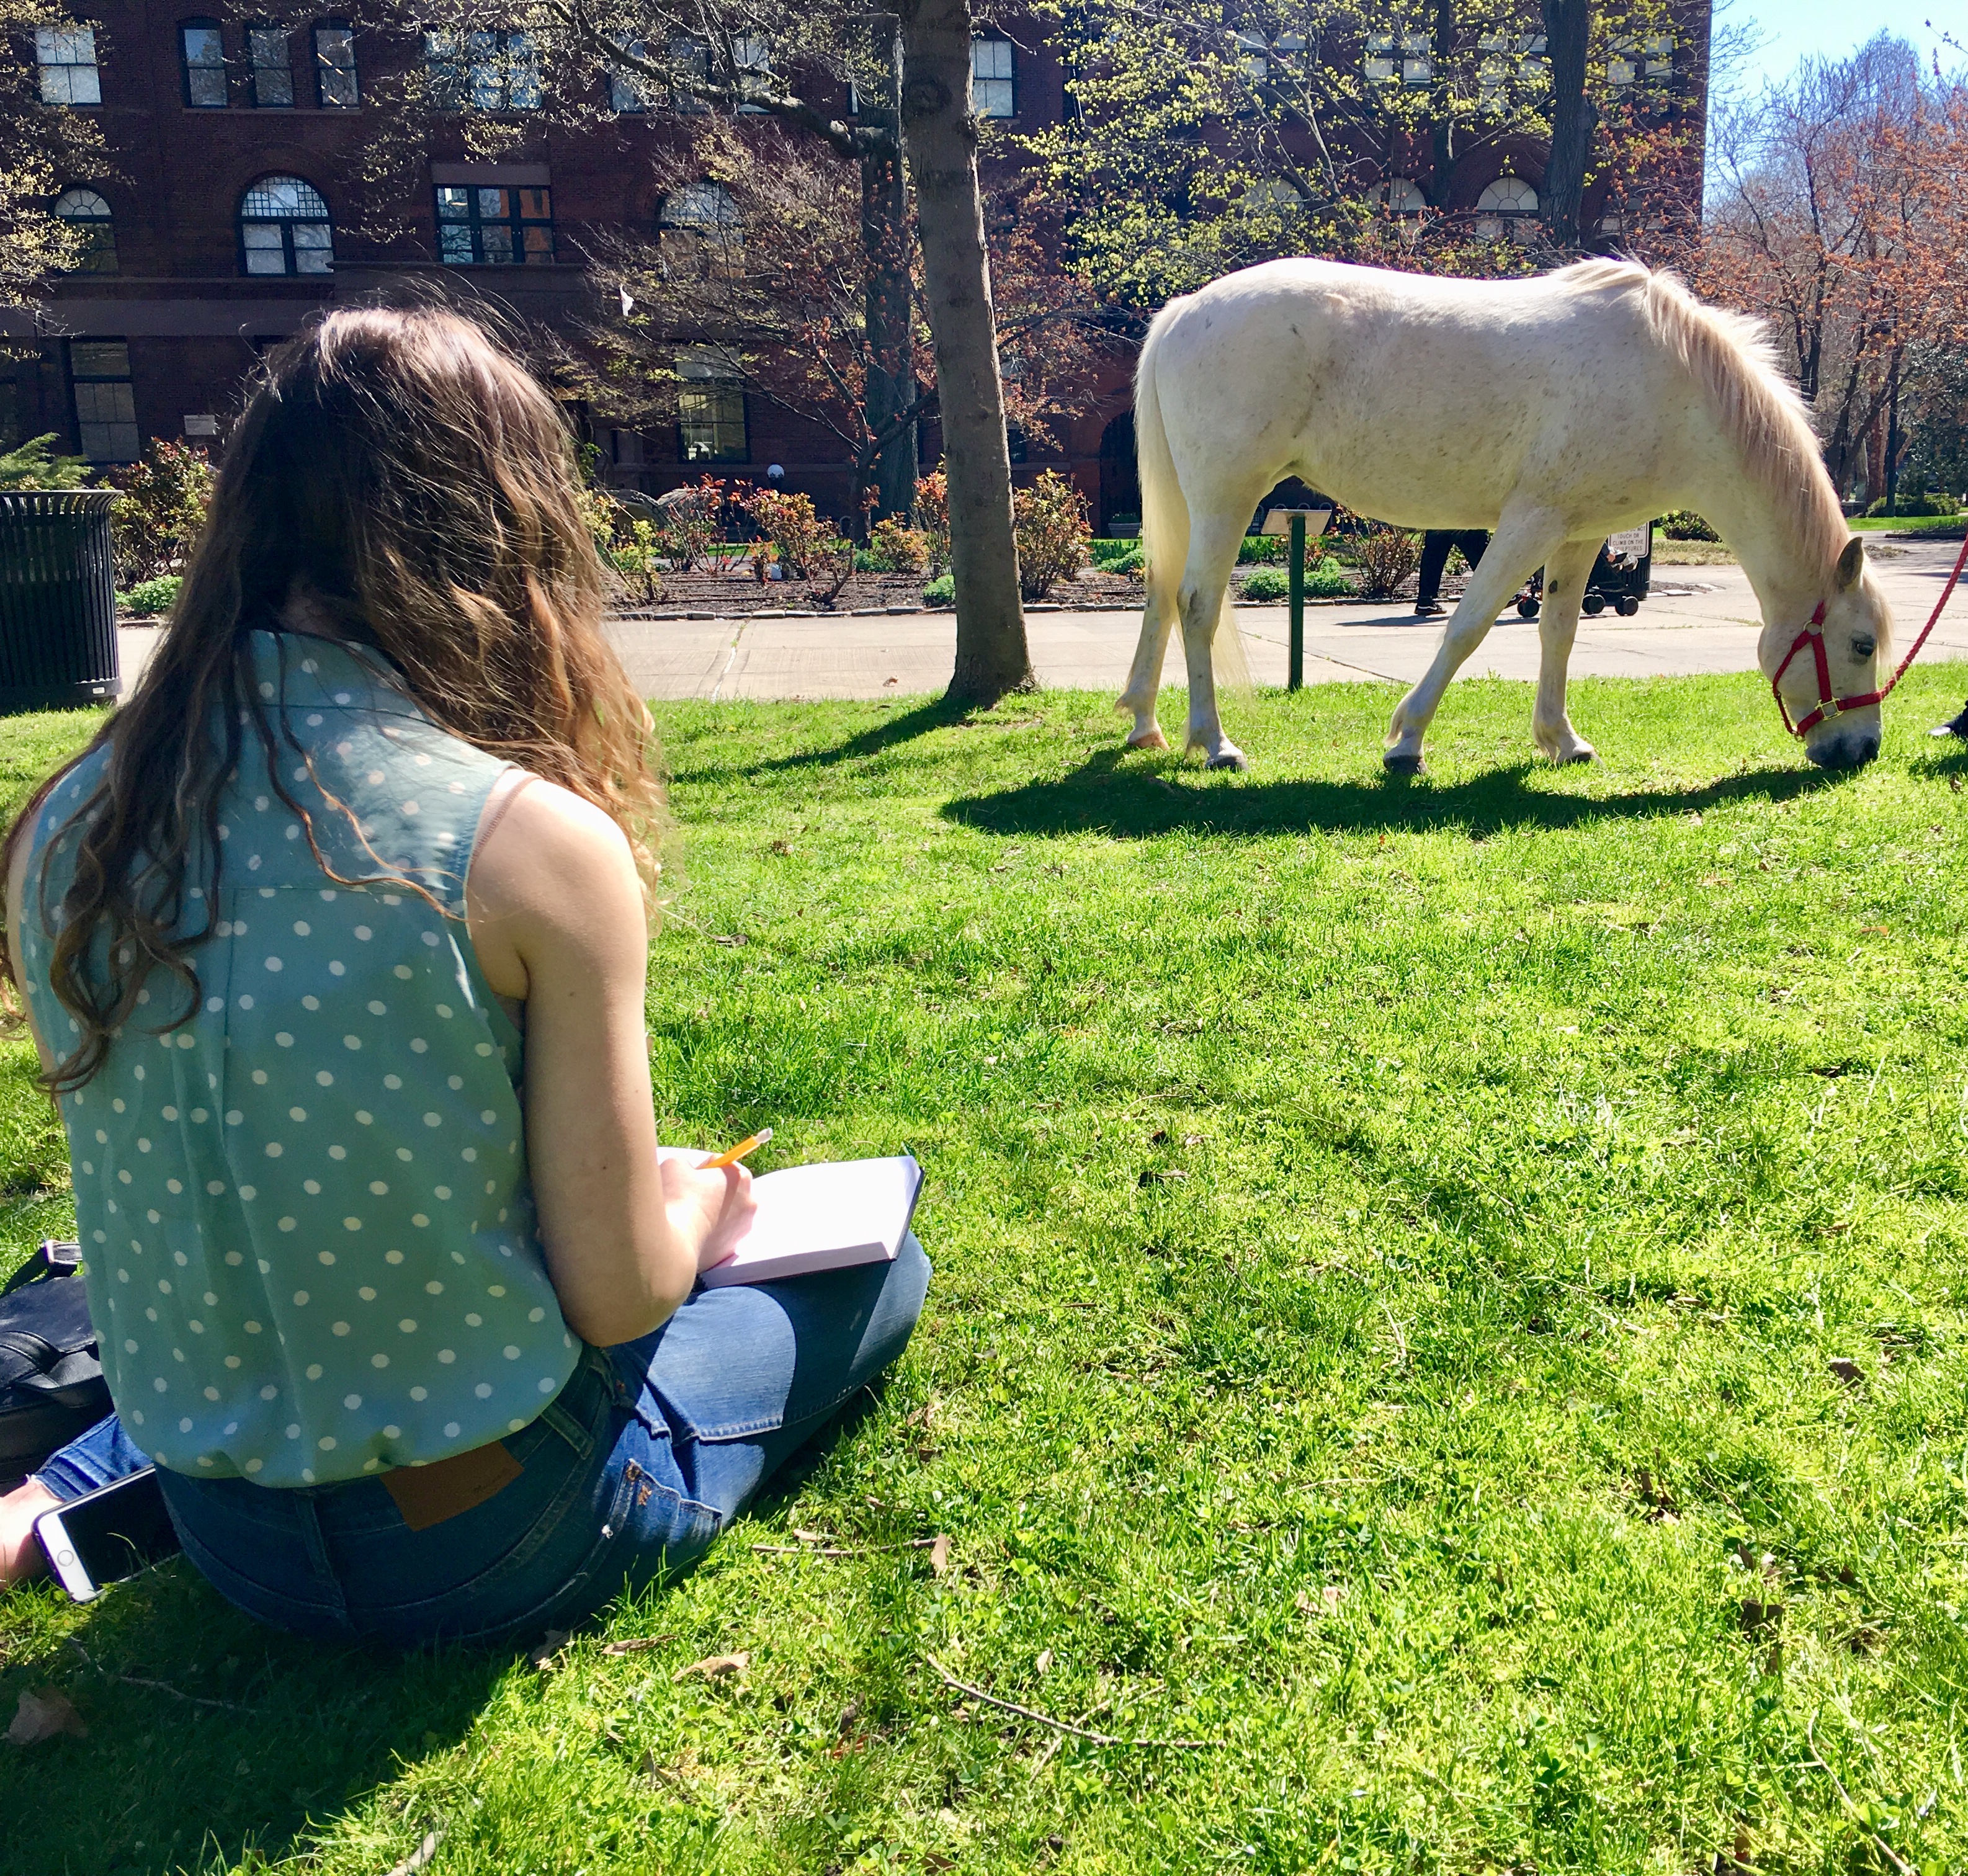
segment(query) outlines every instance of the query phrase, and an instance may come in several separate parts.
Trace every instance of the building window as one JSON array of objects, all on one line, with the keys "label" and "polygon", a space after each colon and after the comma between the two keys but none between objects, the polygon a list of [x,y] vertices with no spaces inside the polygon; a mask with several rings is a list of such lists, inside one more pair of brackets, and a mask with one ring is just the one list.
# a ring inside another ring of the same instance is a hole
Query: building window
[{"label": "building window", "polygon": [[242,199],[239,216],[244,272],[250,275],[322,275],[332,272],[333,258],[331,216],[325,200],[309,183],[293,176],[268,176],[251,184]]},{"label": "building window", "polygon": [[248,28],[254,105],[259,108],[292,108],[295,101],[287,29],[278,25],[254,24]]},{"label": "building window", "polygon": [[738,207],[729,189],[722,183],[707,180],[683,186],[666,195],[659,206],[658,230],[666,264],[698,278],[707,275],[718,254],[733,252],[743,244]]},{"label": "building window", "polygon": [[684,462],[741,463],[749,461],[745,397],[732,360],[714,350],[705,348],[679,352],[676,369],[683,382],[678,393],[679,451]]},{"label": "building window", "polygon": [[322,108],[354,108],[360,104],[360,89],[352,29],[345,23],[330,21],[316,24],[312,31],[317,103]]},{"label": "building window", "polygon": [[[734,86],[740,99],[771,89],[769,47],[765,37],[756,35],[738,35],[731,40]],[[756,103],[741,102],[736,106],[740,113],[760,113],[765,108]]]},{"label": "building window", "polygon": [[[705,42],[687,37],[672,37],[668,43],[668,56],[671,63],[679,73],[707,84],[710,71],[710,50]],[[704,99],[691,92],[672,88],[670,99],[672,109],[682,115],[707,114],[711,107]]]},{"label": "building window", "polygon": [[128,343],[120,338],[70,341],[70,371],[79,452],[92,462],[126,463],[135,461],[141,452]]},{"label": "building window", "polygon": [[[610,109],[620,115],[643,114],[649,108],[648,81],[639,71],[616,72],[610,73]],[[625,49],[633,57],[641,60],[647,56],[643,40],[630,40]]]},{"label": "building window", "polygon": [[468,32],[435,31],[426,34],[426,68],[434,101],[443,109],[503,113],[533,111],[542,108],[543,92],[536,49],[530,36],[522,31],[494,30]]},{"label": "building window", "polygon": [[1411,178],[1394,178],[1379,186],[1374,192],[1374,200],[1385,205],[1390,212],[1398,217],[1415,216],[1423,213],[1427,205],[1425,194]]},{"label": "building window", "polygon": [[217,21],[206,20],[185,22],[180,27],[185,101],[189,107],[199,108],[225,108],[229,102],[222,30]]},{"label": "building window", "polygon": [[100,82],[93,28],[89,25],[37,28],[35,36],[40,99],[47,105],[92,105],[101,103]]},{"label": "building window", "polygon": [[555,259],[550,189],[543,187],[441,186],[436,189],[436,206],[441,260],[452,265],[549,264]]},{"label": "building window", "polygon": [[93,190],[78,188],[66,191],[54,202],[53,212],[79,235],[83,244],[73,270],[76,272],[113,273],[119,270],[112,211],[105,199]]},{"label": "building window", "polygon": [[1012,118],[1016,115],[1014,49],[1010,40],[997,37],[979,37],[972,41],[972,74],[975,115],[990,118]]},{"label": "building window", "polygon": [[1539,211],[1539,199],[1535,188],[1520,177],[1507,174],[1489,183],[1478,196],[1474,233],[1478,239],[1487,242],[1508,238],[1514,223],[1536,216]]}]

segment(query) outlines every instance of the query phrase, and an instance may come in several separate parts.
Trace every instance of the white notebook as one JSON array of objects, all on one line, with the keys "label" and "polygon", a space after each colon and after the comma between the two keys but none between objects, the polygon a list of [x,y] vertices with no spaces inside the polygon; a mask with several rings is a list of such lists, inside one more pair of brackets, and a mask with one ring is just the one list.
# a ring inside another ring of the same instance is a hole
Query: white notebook
[{"label": "white notebook", "polygon": [[710,1287],[744,1284],[894,1260],[910,1225],[923,1180],[923,1169],[911,1155],[789,1166],[760,1176],[753,1182],[758,1214],[730,1258],[701,1274],[701,1282]]}]

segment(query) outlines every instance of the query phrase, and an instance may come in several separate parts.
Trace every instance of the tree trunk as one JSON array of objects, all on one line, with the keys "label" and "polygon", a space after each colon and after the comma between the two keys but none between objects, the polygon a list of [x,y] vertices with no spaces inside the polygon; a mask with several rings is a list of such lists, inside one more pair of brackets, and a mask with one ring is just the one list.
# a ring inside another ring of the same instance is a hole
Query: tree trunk
[{"label": "tree trunk", "polygon": [[1432,33],[1435,92],[1431,125],[1432,189],[1434,206],[1439,211],[1448,205],[1455,157],[1452,104],[1458,25],[1455,0],[1436,0]]},{"label": "tree trunk", "polygon": [[[861,228],[866,272],[865,307],[868,362],[864,409],[869,431],[877,435],[914,399],[916,391],[911,308],[906,180],[901,157],[898,92],[900,79],[900,52],[892,24],[883,21],[873,28],[885,78],[882,93],[859,101],[863,124],[888,131],[892,147],[864,154],[861,160]],[[881,451],[872,471],[876,516],[908,516],[914,504],[917,464],[917,425],[909,422]]]},{"label": "tree trunk", "polygon": [[1580,219],[1583,187],[1598,113],[1585,88],[1591,20],[1590,0],[1542,0],[1553,92],[1552,138],[1543,187],[1544,218],[1552,242],[1562,251],[1576,251],[1580,246]]},{"label": "tree trunk", "polygon": [[934,348],[945,455],[957,627],[951,700],[989,705],[1010,692],[1036,688],[1027,645],[1012,528],[1010,470],[976,157],[976,132],[971,98],[971,20],[967,0],[901,0],[899,12],[904,59],[903,130],[910,176],[916,194],[927,314]]}]

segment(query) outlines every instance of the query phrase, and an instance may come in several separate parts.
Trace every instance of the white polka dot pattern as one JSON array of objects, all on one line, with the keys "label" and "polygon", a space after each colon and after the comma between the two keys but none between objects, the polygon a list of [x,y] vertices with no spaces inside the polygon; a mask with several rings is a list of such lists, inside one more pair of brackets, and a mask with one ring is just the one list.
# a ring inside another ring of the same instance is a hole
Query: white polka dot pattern
[{"label": "white polka dot pattern", "polygon": [[[254,634],[261,685],[297,742],[276,782],[250,733],[220,808],[225,865],[209,940],[193,954],[202,989],[189,1015],[168,996],[115,1037],[99,1078],[63,1101],[84,1241],[105,1371],[134,1437],[161,1466],[281,1487],[327,1482],[468,1451],[532,1418],[571,1373],[578,1351],[561,1317],[536,1242],[518,1099],[521,1038],[483,980],[463,925],[462,882],[484,800],[505,765],[435,728],[360,654],[311,641],[305,671],[292,637]],[[73,770],[37,829],[40,846],[94,784],[99,756]],[[53,1009],[45,941],[28,920],[23,953],[37,1010]],[[325,879],[281,791],[301,807],[338,882]],[[72,867],[72,849],[57,843],[49,878],[57,898]],[[324,789],[360,817],[361,838]],[[201,890],[186,928],[206,923]]]}]

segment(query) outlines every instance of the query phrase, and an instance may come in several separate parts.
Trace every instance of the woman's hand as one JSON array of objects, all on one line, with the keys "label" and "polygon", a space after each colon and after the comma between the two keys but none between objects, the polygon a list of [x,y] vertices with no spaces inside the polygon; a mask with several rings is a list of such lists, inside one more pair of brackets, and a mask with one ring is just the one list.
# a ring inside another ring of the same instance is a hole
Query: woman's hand
[{"label": "woman's hand", "polygon": [[672,1232],[694,1253],[696,1270],[701,1273],[725,1260],[750,1226],[758,1211],[749,1169],[740,1165],[706,1172],[673,1154],[662,1159],[661,1170],[665,1202]]}]

